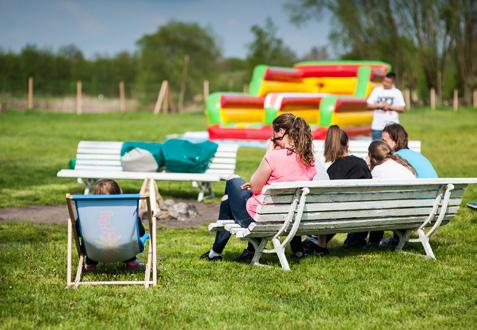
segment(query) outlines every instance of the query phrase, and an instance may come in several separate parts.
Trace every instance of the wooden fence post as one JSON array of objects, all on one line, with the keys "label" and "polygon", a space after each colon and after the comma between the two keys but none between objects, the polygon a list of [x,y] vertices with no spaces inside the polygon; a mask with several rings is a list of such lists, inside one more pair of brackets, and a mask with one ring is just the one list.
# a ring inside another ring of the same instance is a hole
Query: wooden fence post
[{"label": "wooden fence post", "polygon": [[28,109],[33,109],[33,92],[34,94],[33,87],[33,77],[29,77],[28,80]]},{"label": "wooden fence post", "polygon": [[457,89],[454,89],[453,98],[453,110],[456,111],[457,111],[459,106],[458,91]]},{"label": "wooden fence post", "polygon": [[204,80],[203,83],[203,96],[204,104],[207,104],[208,99],[209,95],[209,82],[208,80]]},{"label": "wooden fence post", "polygon": [[167,104],[167,99],[168,81],[164,80],[161,85],[161,86],[156,103],[154,109],[154,114],[159,114],[163,108],[164,110],[165,111],[162,112],[168,113],[168,109],[166,105],[165,109],[163,106],[165,102]]},{"label": "wooden fence post", "polygon": [[178,104],[178,112],[182,112],[184,107],[184,101],[186,90],[186,86],[188,67],[190,59],[188,55],[185,55],[184,60],[184,66],[182,74],[181,85]]},{"label": "wooden fence post", "polygon": [[124,81],[120,81],[119,84],[119,93],[120,111],[122,113],[126,112],[126,108],[125,91],[125,86]]},{"label": "wooden fence post", "polygon": [[170,97],[170,90],[169,86],[168,81],[166,81],[165,92],[164,101],[163,99],[162,107],[162,111],[165,113],[169,113],[170,106],[172,106],[171,100]]},{"label": "wooden fence post", "polygon": [[409,110],[411,110],[412,106],[411,101],[411,93],[409,89],[407,87],[404,91],[404,97],[406,105],[406,108]]},{"label": "wooden fence post", "polygon": [[436,96],[435,89],[433,88],[431,88],[430,93],[430,106],[432,110],[435,110],[436,108]]},{"label": "wooden fence post", "polygon": [[474,90],[473,93],[473,108],[477,108],[477,90]]},{"label": "wooden fence post", "polygon": [[77,81],[76,88],[76,114],[82,114],[82,83],[81,81]]}]

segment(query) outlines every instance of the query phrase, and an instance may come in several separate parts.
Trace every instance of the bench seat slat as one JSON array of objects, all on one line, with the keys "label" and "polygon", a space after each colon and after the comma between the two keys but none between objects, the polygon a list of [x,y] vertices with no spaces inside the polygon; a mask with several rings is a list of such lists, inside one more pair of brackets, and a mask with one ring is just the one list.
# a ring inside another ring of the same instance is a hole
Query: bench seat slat
[{"label": "bench seat slat", "polygon": [[214,223],[209,224],[208,229],[210,231],[215,231],[224,229],[227,224],[233,224],[236,222],[233,220],[218,220]]},{"label": "bench seat slat", "polygon": [[217,182],[223,179],[220,175],[204,173],[186,173],[152,172],[131,172],[117,171],[79,170],[60,170],[57,175],[58,177],[85,178],[97,179],[108,178],[132,180],[143,180],[146,178],[150,178],[155,180],[178,181],[188,181],[211,182]]}]

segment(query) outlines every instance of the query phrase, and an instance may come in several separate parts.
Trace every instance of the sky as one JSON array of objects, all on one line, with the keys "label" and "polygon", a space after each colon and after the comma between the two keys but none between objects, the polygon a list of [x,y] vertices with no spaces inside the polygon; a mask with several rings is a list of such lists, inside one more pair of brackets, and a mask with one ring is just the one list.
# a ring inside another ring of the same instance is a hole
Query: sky
[{"label": "sky", "polygon": [[[265,18],[270,17],[278,28],[277,36],[298,55],[302,56],[314,46],[328,46],[329,19],[326,15],[320,21],[314,20],[301,27],[297,27],[290,23],[288,14],[283,7],[287,0],[128,0],[0,0],[0,50],[18,52],[27,44],[34,44],[42,48],[50,48],[55,51],[61,46],[73,44],[79,47],[89,59],[97,54],[112,55],[125,50],[131,52],[136,50],[136,41],[145,34],[152,34],[162,25],[172,20],[187,22],[195,22],[214,31],[225,57],[246,57],[248,44],[254,39],[250,29],[252,25],[264,26]],[[328,50],[333,55],[333,50],[330,46]]]}]

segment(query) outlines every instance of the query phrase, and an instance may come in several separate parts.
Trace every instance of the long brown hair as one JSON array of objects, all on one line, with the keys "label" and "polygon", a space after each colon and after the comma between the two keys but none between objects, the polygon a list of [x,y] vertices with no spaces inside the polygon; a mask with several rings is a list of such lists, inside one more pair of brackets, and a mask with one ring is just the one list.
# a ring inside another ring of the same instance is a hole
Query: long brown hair
[{"label": "long brown hair", "polygon": [[286,134],[288,135],[293,146],[293,150],[298,155],[301,162],[308,167],[314,166],[313,141],[311,130],[307,122],[302,118],[289,113],[285,113],[275,118],[272,124],[273,130],[277,133],[280,129],[284,129]]},{"label": "long brown hair", "polygon": [[404,127],[399,124],[395,123],[394,123],[387,125],[383,130],[383,132],[387,132],[389,136],[394,142],[396,144],[395,148],[396,152],[397,150],[406,149],[408,148],[408,135]]},{"label": "long brown hair", "polygon": [[374,167],[383,163],[388,159],[391,159],[395,161],[408,169],[415,175],[416,173],[415,169],[404,159],[399,156],[393,152],[391,148],[385,141],[381,140],[374,140],[368,148],[368,153],[370,161],[370,169],[372,170]]},{"label": "long brown hair", "polygon": [[328,162],[330,161],[333,162],[342,157],[348,152],[348,143],[349,139],[347,134],[337,125],[331,125],[328,129],[325,140],[324,147],[324,153],[325,161]]},{"label": "long brown hair", "polygon": [[109,195],[122,194],[122,193],[121,189],[116,181],[109,179],[101,179],[95,182],[95,194],[98,195]]}]

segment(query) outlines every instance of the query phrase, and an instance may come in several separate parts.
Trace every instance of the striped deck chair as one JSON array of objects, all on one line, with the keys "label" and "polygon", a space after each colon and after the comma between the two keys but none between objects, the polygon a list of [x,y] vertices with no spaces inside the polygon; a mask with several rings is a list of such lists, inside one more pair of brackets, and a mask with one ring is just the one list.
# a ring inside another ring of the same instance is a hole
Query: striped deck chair
[{"label": "striped deck chair", "polygon": [[[149,196],[134,194],[108,195],[68,195],[66,197],[69,214],[68,226],[67,277],[67,287],[76,287],[80,285],[123,284],[143,284],[147,290],[150,285],[157,286],[156,224],[156,222],[152,215]],[[144,250],[145,242],[150,238],[148,249],[144,281],[81,281],[82,271],[86,257],[99,262],[117,262],[131,259]],[[139,204],[142,199],[146,202],[147,208],[149,234],[139,237]],[[73,282],[72,277],[72,247],[75,243],[79,259],[76,276]]]}]

